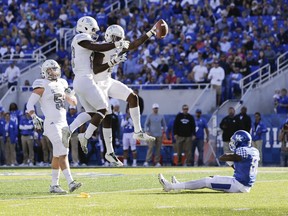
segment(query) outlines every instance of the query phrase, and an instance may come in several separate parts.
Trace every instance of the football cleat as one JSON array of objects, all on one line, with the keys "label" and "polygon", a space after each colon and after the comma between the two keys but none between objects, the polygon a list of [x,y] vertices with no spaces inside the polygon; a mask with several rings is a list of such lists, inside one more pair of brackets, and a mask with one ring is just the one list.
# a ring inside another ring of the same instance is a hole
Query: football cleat
[{"label": "football cleat", "polygon": [[50,193],[59,194],[67,194],[67,191],[63,190],[60,186],[61,185],[52,185],[54,186],[50,186],[50,191],[49,189]]},{"label": "football cleat", "polygon": [[85,154],[88,154],[88,150],[87,146],[88,140],[86,139],[84,135],[86,134],[83,133],[79,133],[78,136],[79,141],[82,149]]},{"label": "football cleat", "polygon": [[68,126],[66,126],[62,128],[62,142],[65,147],[65,148],[69,148],[69,143],[71,136],[72,133],[71,132]]},{"label": "football cleat", "polygon": [[82,183],[76,182],[75,180],[73,181],[69,184],[69,192],[71,192],[71,193],[82,186]]},{"label": "football cleat", "polygon": [[137,133],[134,132],[133,137],[135,140],[144,141],[155,141],[156,138],[152,136],[149,136],[148,134],[141,131]]},{"label": "football cleat", "polygon": [[161,185],[163,186],[163,190],[166,192],[168,192],[172,190],[173,188],[172,189],[172,184],[166,180],[162,174],[158,174],[158,178]]},{"label": "football cleat", "polygon": [[173,176],[171,178],[171,183],[174,184],[179,184],[180,182],[175,178],[177,177]]},{"label": "football cleat", "polygon": [[109,161],[112,166],[120,167],[124,165],[123,164],[117,157],[113,151],[112,153],[108,154],[108,152],[105,156],[106,160]]}]

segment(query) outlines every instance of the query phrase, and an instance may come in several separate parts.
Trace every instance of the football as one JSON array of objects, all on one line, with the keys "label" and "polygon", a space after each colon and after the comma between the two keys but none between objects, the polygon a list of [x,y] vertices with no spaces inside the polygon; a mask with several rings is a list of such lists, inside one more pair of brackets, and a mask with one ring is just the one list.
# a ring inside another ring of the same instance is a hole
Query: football
[{"label": "football", "polygon": [[161,39],[163,39],[168,33],[168,26],[166,22],[162,19],[161,19],[155,24],[156,26],[156,38]]}]

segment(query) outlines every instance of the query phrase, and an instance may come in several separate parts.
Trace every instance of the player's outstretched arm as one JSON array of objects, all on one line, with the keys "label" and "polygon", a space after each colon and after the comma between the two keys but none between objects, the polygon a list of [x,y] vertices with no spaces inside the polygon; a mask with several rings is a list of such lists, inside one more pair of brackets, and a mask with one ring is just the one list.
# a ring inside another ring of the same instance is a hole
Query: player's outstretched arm
[{"label": "player's outstretched arm", "polygon": [[103,52],[108,51],[115,48],[128,48],[130,43],[129,41],[118,41],[114,43],[100,43],[102,44],[95,42],[97,41],[83,40],[78,43],[81,47],[97,52]]},{"label": "player's outstretched arm", "polygon": [[219,160],[223,162],[230,161],[235,161],[237,162],[242,160],[242,157],[239,155],[232,153],[227,153],[223,154],[223,155],[219,157]]},{"label": "player's outstretched arm", "polygon": [[153,36],[157,35],[156,34],[156,26],[154,25],[151,30],[150,30],[146,33],[144,34],[139,38],[130,43],[129,47],[130,48],[122,50],[125,51],[123,52],[136,49],[143,44],[149,39]]}]

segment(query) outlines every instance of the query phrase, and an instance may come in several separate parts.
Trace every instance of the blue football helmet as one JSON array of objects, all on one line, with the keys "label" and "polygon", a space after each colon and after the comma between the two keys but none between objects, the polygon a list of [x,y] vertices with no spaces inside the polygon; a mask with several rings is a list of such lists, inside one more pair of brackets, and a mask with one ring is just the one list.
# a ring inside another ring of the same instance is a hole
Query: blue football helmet
[{"label": "blue football helmet", "polygon": [[251,147],[251,143],[252,139],[251,135],[247,132],[243,130],[237,130],[230,139],[229,146],[230,149],[233,153],[237,148],[242,147]]}]

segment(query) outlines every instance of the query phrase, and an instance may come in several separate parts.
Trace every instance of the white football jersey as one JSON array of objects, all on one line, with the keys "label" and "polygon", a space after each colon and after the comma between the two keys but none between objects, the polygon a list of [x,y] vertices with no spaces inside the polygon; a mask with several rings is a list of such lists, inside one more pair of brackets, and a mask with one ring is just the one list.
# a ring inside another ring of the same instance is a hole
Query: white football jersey
[{"label": "white football jersey", "polygon": [[72,41],[71,47],[72,53],[71,59],[72,69],[75,75],[83,75],[92,74],[93,58],[93,51],[82,47],[78,43],[85,40],[92,41],[94,41],[93,40],[89,34],[85,33],[80,33],[75,35]]},{"label": "white football jersey", "polygon": [[67,81],[61,78],[56,81],[52,81],[45,79],[38,79],[34,81],[32,85],[33,89],[38,88],[43,88],[45,89],[39,101],[41,106],[41,109],[45,117],[45,120],[54,121],[55,123],[58,122],[66,121],[66,110],[64,105],[65,97],[65,91],[68,87],[68,85]]},{"label": "white football jersey", "polygon": [[[100,53],[104,54],[103,63],[101,64],[104,64],[114,59],[122,52],[123,48],[115,48],[113,49],[108,51],[102,52]],[[113,69],[113,67],[111,67],[102,72],[95,75],[94,77],[95,81],[102,81],[110,77],[111,77],[111,73]]]}]

